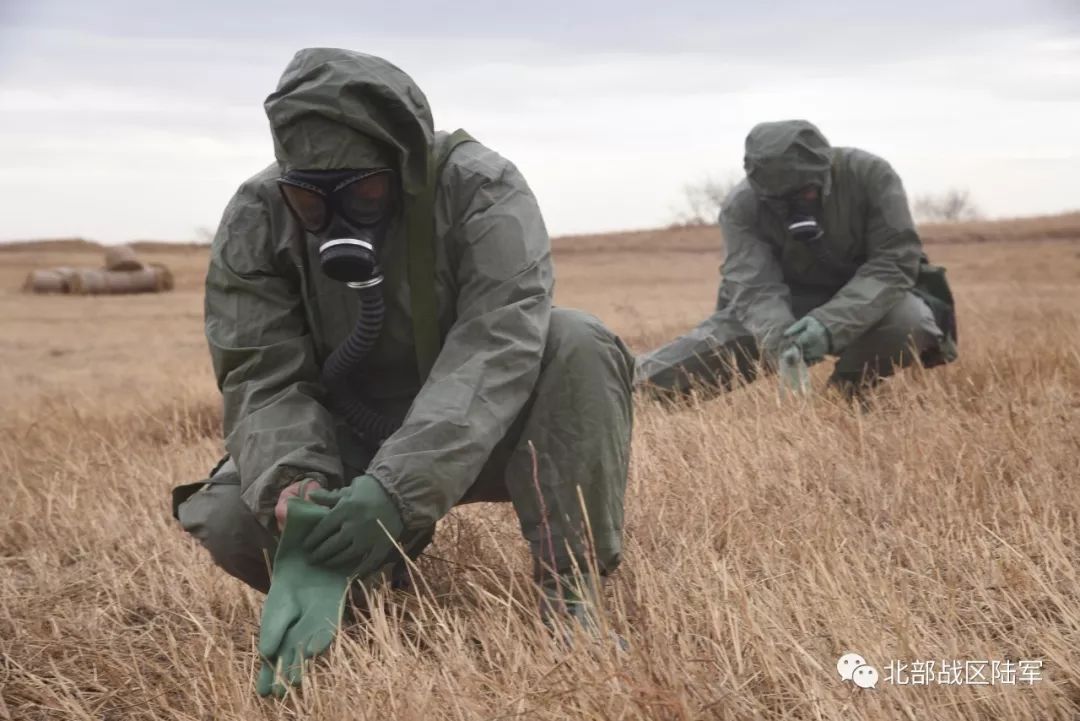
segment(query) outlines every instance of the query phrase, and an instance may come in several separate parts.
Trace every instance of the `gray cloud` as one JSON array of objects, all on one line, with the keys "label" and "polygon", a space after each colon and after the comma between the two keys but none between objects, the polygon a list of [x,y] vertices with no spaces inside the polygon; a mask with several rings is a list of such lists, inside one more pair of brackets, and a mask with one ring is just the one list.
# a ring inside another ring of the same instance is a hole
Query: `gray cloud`
[{"label": "gray cloud", "polygon": [[[34,234],[83,233],[114,240],[133,236],[188,237],[193,227],[212,223],[237,183],[272,159],[261,103],[294,50],[307,44],[352,47],[390,58],[413,75],[429,95],[440,127],[464,126],[520,165],[543,202],[550,227],[556,232],[629,227],[666,222],[683,183],[707,172],[722,176],[739,167],[742,136],[753,123],[766,118],[801,116],[816,120],[835,141],[880,151],[902,170],[911,189],[967,184],[993,213],[1037,212],[1076,203],[1062,188],[1066,164],[1028,160],[1076,155],[1073,126],[1080,125],[1080,29],[1066,0],[992,0],[973,6],[918,0],[885,6],[848,2],[705,3],[581,2],[571,12],[500,2],[365,5],[334,0],[313,5],[276,2],[185,2],[152,9],[131,0],[79,1],[6,2],[0,15],[0,149],[0,187],[19,211],[6,217],[0,238]],[[79,211],[60,217],[42,212],[41,197]],[[110,206],[117,196],[129,200],[125,214]],[[1043,172],[1049,191],[1030,181]]]}]

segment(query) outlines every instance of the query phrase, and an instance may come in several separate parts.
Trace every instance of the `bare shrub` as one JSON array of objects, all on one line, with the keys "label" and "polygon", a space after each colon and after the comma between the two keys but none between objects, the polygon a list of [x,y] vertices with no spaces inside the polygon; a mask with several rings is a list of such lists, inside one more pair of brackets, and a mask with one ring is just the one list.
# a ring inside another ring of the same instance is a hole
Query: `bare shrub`
[{"label": "bare shrub", "polygon": [[683,188],[683,207],[675,211],[674,226],[703,226],[717,223],[719,214],[725,199],[740,180],[732,175],[722,180],[708,175],[695,182],[687,183]]},{"label": "bare shrub", "polygon": [[926,194],[916,197],[913,206],[913,211],[917,219],[926,222],[959,222],[979,219],[981,215],[968,190],[964,189],[953,188],[939,194]]},{"label": "bare shrub", "polygon": [[200,245],[211,245],[216,234],[216,228],[209,226],[203,225],[196,227],[194,233],[195,237],[194,242]]}]

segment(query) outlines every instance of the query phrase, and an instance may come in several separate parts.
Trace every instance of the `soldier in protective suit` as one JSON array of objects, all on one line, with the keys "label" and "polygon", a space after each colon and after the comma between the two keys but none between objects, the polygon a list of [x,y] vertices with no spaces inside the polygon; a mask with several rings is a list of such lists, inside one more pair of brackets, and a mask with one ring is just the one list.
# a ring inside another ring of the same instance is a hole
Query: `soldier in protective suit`
[{"label": "soldier in protective suit", "polygon": [[[305,49],[296,54],[266,104],[277,161],[244,183],[227,206],[214,242],[206,280],[205,323],[214,369],[223,397],[226,459],[207,480],[174,490],[174,515],[224,570],[259,590],[270,591],[263,615],[261,693],[268,693],[278,672],[299,681],[299,657],[322,652],[335,631],[346,581],[368,577],[394,554],[396,542],[413,556],[430,540],[435,524],[455,505],[476,501],[512,502],[531,550],[538,581],[571,617],[586,604],[580,583],[567,582],[574,570],[609,572],[619,564],[632,416],[632,356],[618,338],[586,313],[552,307],[553,274],[550,243],[535,197],[514,164],[464,134],[435,132],[426,98],[410,77],[386,60],[340,49]],[[266,563],[277,555],[272,578]]]},{"label": "soldier in protective suit", "polygon": [[831,355],[838,357],[830,382],[850,394],[916,360],[930,367],[956,359],[956,327],[953,300],[941,268],[929,264],[915,229],[900,178],[885,160],[857,148],[832,148],[818,129],[806,120],[759,123],[747,136],[744,162],[746,177],[725,200],[719,219],[726,249],[716,312],[689,333],[638,359],[634,382],[664,396],[679,396],[695,388],[730,389],[737,380],[752,380],[760,368],[773,369],[780,357],[794,349],[809,364]]}]

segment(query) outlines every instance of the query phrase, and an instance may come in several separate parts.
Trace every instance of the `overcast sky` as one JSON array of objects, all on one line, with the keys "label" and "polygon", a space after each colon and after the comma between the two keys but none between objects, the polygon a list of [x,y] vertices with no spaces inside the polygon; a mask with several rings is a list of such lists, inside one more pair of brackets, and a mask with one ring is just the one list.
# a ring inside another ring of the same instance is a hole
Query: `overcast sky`
[{"label": "overcast sky", "polygon": [[307,46],[347,47],[387,57],[415,78],[432,103],[437,128],[463,127],[521,167],[539,199],[553,234],[666,225],[680,206],[683,184],[707,176],[740,176],[743,138],[755,122],[803,116],[817,123],[834,145],[855,145],[883,155],[899,170],[911,195],[966,187],[989,217],[1080,209],[1080,0],[912,0],[885,3],[827,0],[648,2],[633,0],[570,3],[293,1],[0,0],[0,239],[78,235],[108,242],[136,239],[187,240],[216,223],[235,187],[274,159],[262,103],[295,50]]}]

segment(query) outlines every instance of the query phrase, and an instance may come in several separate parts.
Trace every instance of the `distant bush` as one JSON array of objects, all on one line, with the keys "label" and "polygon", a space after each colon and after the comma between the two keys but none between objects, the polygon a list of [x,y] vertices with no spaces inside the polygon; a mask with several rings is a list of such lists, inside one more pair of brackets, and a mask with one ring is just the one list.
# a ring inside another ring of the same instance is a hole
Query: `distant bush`
[{"label": "distant bush", "polygon": [[932,222],[959,222],[979,219],[982,215],[972,199],[968,190],[954,188],[940,194],[926,194],[916,197],[913,206],[913,211],[916,218],[921,221]]},{"label": "distant bush", "polygon": [[676,210],[672,226],[703,226],[717,223],[720,210],[726,197],[739,181],[731,176],[724,180],[717,179],[710,176],[706,176],[700,180],[683,186],[684,199],[682,208]]},{"label": "distant bush", "polygon": [[202,245],[208,245],[212,244],[214,238],[217,230],[213,227],[203,225],[196,228],[194,232],[195,236],[194,243]]}]

